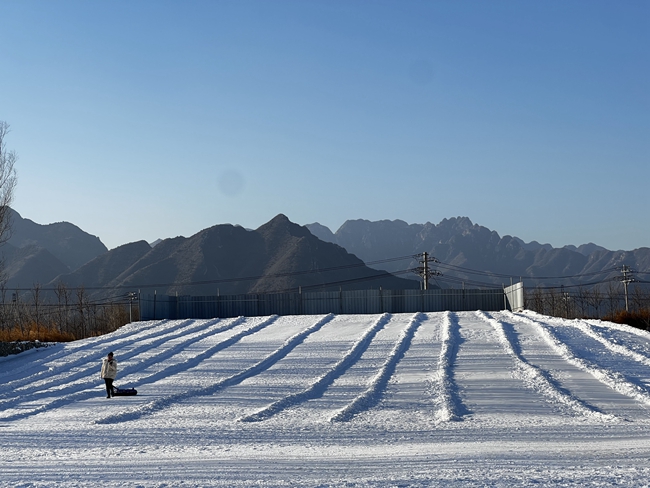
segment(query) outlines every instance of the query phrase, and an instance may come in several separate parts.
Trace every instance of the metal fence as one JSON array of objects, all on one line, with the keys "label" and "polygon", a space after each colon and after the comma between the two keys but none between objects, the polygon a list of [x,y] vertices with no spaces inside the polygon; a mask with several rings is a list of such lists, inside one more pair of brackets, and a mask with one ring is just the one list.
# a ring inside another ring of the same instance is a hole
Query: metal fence
[{"label": "metal fence", "polygon": [[231,317],[248,316],[322,314],[327,313],[354,314],[403,313],[447,311],[467,311],[474,310],[495,311],[510,308],[504,290],[498,289],[479,290],[475,289],[415,290],[379,290],[348,291],[233,295],[215,296],[186,296],[152,295],[140,296],[139,310],[141,320]]}]

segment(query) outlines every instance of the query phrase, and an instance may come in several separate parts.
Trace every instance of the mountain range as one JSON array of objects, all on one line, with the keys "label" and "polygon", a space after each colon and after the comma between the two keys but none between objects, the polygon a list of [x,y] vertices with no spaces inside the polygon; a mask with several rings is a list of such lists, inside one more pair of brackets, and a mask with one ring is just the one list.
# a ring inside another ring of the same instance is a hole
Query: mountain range
[{"label": "mountain range", "polygon": [[407,272],[420,264],[415,256],[426,251],[440,263],[431,263],[431,268],[443,274],[431,280],[432,286],[450,287],[510,284],[510,280],[524,279],[526,286],[554,283],[549,277],[573,277],[561,281],[565,285],[591,282],[618,275],[623,263],[637,270],[650,270],[650,249],[642,248],[631,251],[611,251],[594,244],[557,248],[536,242],[527,243],[517,237],[503,236],[464,217],[444,219],[438,224],[409,224],[400,220],[348,220],[335,232],[318,223],[299,226],[282,214],[254,230],[228,224],[215,225],[191,236],[157,240],[154,246],[142,240],[126,244],[109,251],[98,238],[67,222],[40,225],[12,211],[13,223],[11,239],[1,247],[5,289],[30,289],[36,284],[51,289],[61,283],[70,288],[84,287],[92,295],[114,296],[139,289],[164,294],[190,294],[197,295],[238,294],[303,289],[332,290],[378,288],[420,288],[416,274]]},{"label": "mountain range", "polygon": [[[636,270],[650,271],[650,249],[645,247],[631,251],[611,251],[592,243],[579,246],[568,246],[557,248],[534,241],[527,243],[516,237],[506,235],[501,237],[497,232],[476,224],[466,217],[457,217],[442,220],[439,224],[409,224],[400,220],[369,221],[365,220],[348,220],[334,233],[328,228],[318,223],[305,225],[311,232],[323,240],[338,244],[368,263],[384,260],[389,257],[412,256],[426,251],[441,263],[431,265],[441,271],[444,275],[435,279],[442,287],[475,283],[510,284],[510,277],[517,282],[521,277],[527,286],[561,284],[565,285],[578,284],[607,279],[620,274],[620,267],[625,264]],[[395,261],[373,264],[375,268],[393,272],[418,265],[416,259],[409,261]],[[547,279],[554,277],[574,277],[567,279],[557,280]]]},{"label": "mountain range", "polygon": [[[188,238],[182,237],[160,240],[154,247],[144,241],[133,242],[110,250],[89,247],[100,240],[86,233],[84,242],[78,238],[78,228],[68,223],[67,234],[59,223],[41,227],[43,240],[36,239],[37,229],[16,214],[14,218],[15,232],[10,242],[3,247],[5,258],[6,289],[28,288],[38,283],[44,288],[53,288],[62,282],[69,288],[84,287],[91,296],[112,295],[138,290],[164,294],[203,295],[257,293],[314,288],[320,290],[359,289],[383,287],[389,289],[411,289],[420,287],[418,281],[400,278],[383,271],[367,267],[361,260],[338,245],[320,240],[306,228],[293,223],[284,215],[279,215],[257,229],[249,230],[230,224],[217,225],[203,230]],[[72,243],[91,258],[79,266],[75,266],[62,251]],[[32,229],[31,239],[19,249],[11,242],[21,238],[25,226]],[[59,239],[51,239],[54,233]]]},{"label": "mountain range", "polygon": [[43,285],[53,280],[58,276],[76,269],[95,258],[109,251],[98,237],[88,234],[78,227],[68,222],[61,222],[41,225],[23,217],[12,208],[8,214],[11,221],[10,239],[0,247],[3,268],[2,273],[7,288],[24,287],[31,287],[35,284]]}]

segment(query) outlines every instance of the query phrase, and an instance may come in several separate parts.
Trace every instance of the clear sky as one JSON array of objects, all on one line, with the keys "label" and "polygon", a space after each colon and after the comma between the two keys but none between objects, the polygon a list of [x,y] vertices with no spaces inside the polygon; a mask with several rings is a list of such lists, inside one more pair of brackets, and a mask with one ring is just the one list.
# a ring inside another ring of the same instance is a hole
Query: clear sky
[{"label": "clear sky", "polygon": [[282,212],[299,225],[318,221],[335,231],[346,219],[401,219],[414,224],[462,215],[501,234],[560,245],[592,242],[615,250],[650,246],[650,1],[529,1],[198,1],[56,1],[0,0],[0,118],[12,126],[5,143],[19,155],[15,210],[41,224],[66,220],[99,237],[110,248],[132,241],[191,235],[214,224],[229,223],[255,228]]}]

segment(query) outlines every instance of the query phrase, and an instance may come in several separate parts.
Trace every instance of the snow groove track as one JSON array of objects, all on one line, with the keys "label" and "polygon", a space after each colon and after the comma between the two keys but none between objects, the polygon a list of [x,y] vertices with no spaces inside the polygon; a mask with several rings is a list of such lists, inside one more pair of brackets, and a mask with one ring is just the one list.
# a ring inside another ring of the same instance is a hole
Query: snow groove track
[{"label": "snow groove track", "polygon": [[440,422],[457,421],[462,420],[463,413],[465,409],[458,395],[458,390],[453,378],[453,368],[458,350],[458,345],[460,341],[458,322],[457,318],[454,314],[453,321],[451,312],[445,312],[441,330],[441,348],[437,364],[437,370],[431,380],[431,393],[436,399],[439,406],[435,414],[435,421]]},{"label": "snow groove track", "polygon": [[[650,334],[604,322],[580,322],[526,313],[461,311],[419,314],[274,316],[134,324],[102,337],[62,344],[0,360],[0,486],[80,488],[86,486],[159,488],[163,486],[242,488],[320,487],[343,488],[510,486],[535,487],[566,486],[648,486],[650,471]],[[113,349],[119,360],[118,384],[138,388],[138,396],[107,399],[99,375],[100,359]],[[626,421],[604,422],[608,413]]]},{"label": "snow groove track", "polygon": [[357,397],[348,405],[331,417],[330,421],[337,422],[343,422],[348,421],[361,412],[370,408],[379,402],[382,392],[385,388],[398,363],[408,348],[417,329],[425,317],[422,313],[416,313],[407,326],[402,332],[395,346],[389,355],[386,361],[378,373],[372,380],[367,390]]},{"label": "snow groove track", "polygon": [[[603,329],[603,328],[612,331],[616,331],[621,332],[642,338],[646,341],[650,341],[650,332],[643,330],[634,328],[630,326],[618,324],[611,322],[603,322],[599,320],[591,320],[587,322],[591,325]],[[533,314],[533,312],[528,312],[529,314]]]},{"label": "snow groove track", "polygon": [[553,330],[552,326],[545,322],[520,314],[515,315],[510,312],[506,312],[514,317],[534,325],[539,331],[543,338],[569,363],[589,373],[595,378],[612,389],[621,394],[629,397],[646,405],[650,405],[650,395],[647,390],[638,384],[633,383],[624,374],[600,366],[585,357],[580,357],[573,352],[567,343],[561,341]]},{"label": "snow groove track", "polygon": [[[96,382],[88,381],[88,377],[91,373],[95,377],[98,370],[98,360],[104,354],[93,350],[89,353],[88,348],[72,347],[71,353],[67,356],[70,360],[62,363],[57,362],[52,365],[46,362],[47,357],[36,360],[34,364],[41,367],[41,371],[23,378],[5,383],[0,399],[9,397],[9,400],[0,400],[0,408],[5,411],[15,405],[24,401],[26,396],[29,400],[50,396],[55,389],[57,398],[69,391],[75,392],[79,390],[79,384],[95,385]],[[88,341],[91,345],[102,346],[108,343],[112,346],[118,344],[131,344],[134,337],[157,337],[159,341],[164,342],[166,338],[161,339],[159,329],[163,324],[158,323],[153,326],[135,330],[127,326],[120,330],[121,333],[103,337],[101,341],[94,339]],[[87,380],[80,382],[75,380],[79,379]]]},{"label": "snow groove track", "polygon": [[586,335],[594,339],[604,345],[605,347],[613,352],[629,357],[638,362],[646,366],[650,366],[650,359],[646,356],[634,351],[627,347],[620,344],[615,343],[604,337],[601,333],[597,332],[593,326],[587,322],[579,320],[575,320],[575,325]]},{"label": "snow groove track", "polygon": [[520,377],[534,390],[541,393],[552,401],[566,405],[579,415],[605,421],[616,420],[615,416],[602,413],[566,392],[562,391],[548,373],[531,364],[523,358],[511,325],[495,319],[491,315],[479,311],[476,315],[491,324],[506,352],[513,357]]},{"label": "snow groove track", "polygon": [[[95,362],[90,368],[97,369],[96,357],[89,359],[88,351],[93,346],[98,347],[110,345],[111,348],[120,348],[132,343],[136,340],[141,340],[148,337],[156,337],[161,344],[166,340],[165,336],[160,336],[159,330],[164,330],[169,321],[165,320],[161,322],[154,322],[134,330],[132,326],[126,326],[120,329],[118,334],[112,334],[108,336],[103,336],[84,342],[84,346],[72,347],[68,354],[68,359],[77,358],[61,364],[54,364],[33,374],[5,383],[6,390],[0,393],[0,399],[10,397],[15,399],[16,393],[25,385],[30,389],[36,389],[40,386],[36,383],[41,379],[50,387],[56,384],[56,375],[66,374],[70,371],[87,364],[91,361]],[[89,372],[89,368],[79,371],[76,377],[82,377]],[[193,322],[191,321],[184,321],[177,327],[182,328],[184,324]],[[66,375],[65,382],[69,382],[71,378]],[[41,360],[36,364],[40,364],[45,358],[38,358]]]},{"label": "snow groove track", "polygon": [[[56,395],[60,396],[68,392],[78,391],[80,384],[85,384],[89,387],[94,386],[99,365],[97,353],[90,355],[86,353],[76,360],[62,365],[56,365],[50,368],[50,376],[41,380],[36,378],[23,387],[18,387],[9,382],[8,387],[14,387],[12,400],[8,402],[0,401],[0,407],[6,407],[15,401],[17,392],[22,395],[36,392],[40,396],[48,396],[53,388],[66,385],[57,389]],[[121,372],[122,377],[134,368],[129,365],[129,360],[136,356],[145,343],[149,348],[154,349],[163,344],[167,344],[176,339],[183,338],[186,345],[211,333],[204,330],[219,322],[219,319],[197,324],[190,320],[182,322],[172,331],[149,338],[147,333],[144,340],[136,340],[142,334],[135,334],[125,339],[119,339],[110,343],[112,348],[124,348],[133,343],[138,342],[138,350],[134,351],[125,350],[123,354],[120,354]],[[166,350],[156,356],[157,361],[170,355],[170,349]],[[195,334],[197,330],[204,332],[194,340],[188,340],[187,337]],[[94,380],[87,381],[90,375]],[[80,383],[79,379],[85,380]]]},{"label": "snow groove track", "polygon": [[[97,373],[99,366],[96,356],[92,356],[91,365],[73,373],[68,372],[80,364],[87,364],[90,359],[86,356],[69,364],[66,368],[59,368],[58,377],[47,383],[44,391],[40,381],[35,382],[19,391],[21,395],[9,400],[0,401],[0,406],[7,415],[0,420],[15,420],[33,415],[74,402],[90,398],[97,395],[94,389],[97,384]],[[180,330],[176,329],[169,333],[160,335],[154,340],[146,340],[141,342],[135,351],[127,352],[119,357],[125,361],[136,356],[138,352],[145,348],[153,349],[163,343],[167,344],[182,338],[182,342],[174,346],[169,347],[135,364],[128,364],[119,371],[123,377],[140,370],[152,364],[158,363],[174,355],[189,345],[215,333],[225,331],[244,321],[241,316],[218,328],[219,319],[204,321],[194,325],[194,321],[185,321],[179,324]],[[53,398],[50,402],[41,403],[38,407],[30,408],[29,404],[41,399]],[[22,404],[28,405],[12,415],[10,408]],[[139,382],[146,383],[146,378],[140,378]],[[58,387],[63,384],[67,386]],[[79,377],[84,379],[79,381]]]},{"label": "snow groove track", "polygon": [[[135,408],[96,420],[96,424],[108,424],[134,420],[161,410],[170,406],[177,402],[189,399],[196,396],[211,395],[224,388],[238,384],[250,377],[258,374],[267,369],[276,362],[285,356],[308,336],[318,330],[333,318],[334,314],[328,314],[309,327],[287,339],[283,345],[265,358],[248,368],[206,387],[194,389],[160,398]],[[220,343],[202,354],[201,360],[235,343],[245,336],[261,330],[275,321],[277,316],[272,317],[258,325],[250,328]]]},{"label": "snow groove track", "polygon": [[256,422],[265,420],[285,409],[291,407],[308,400],[321,396],[327,388],[330,385],[339,377],[358,359],[377,333],[390,319],[390,314],[383,314],[378,320],[367,329],[361,337],[337,363],[326,373],[318,379],[307,388],[302,391],[283,398],[261,410],[253,414],[241,418],[240,421],[245,422]]}]

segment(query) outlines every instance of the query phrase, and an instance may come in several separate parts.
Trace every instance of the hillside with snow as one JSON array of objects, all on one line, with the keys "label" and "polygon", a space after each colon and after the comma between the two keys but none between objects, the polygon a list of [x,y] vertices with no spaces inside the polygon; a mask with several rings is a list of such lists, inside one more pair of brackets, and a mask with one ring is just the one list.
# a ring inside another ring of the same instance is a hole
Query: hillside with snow
[{"label": "hillside with snow", "polygon": [[[361,487],[366,486],[647,486],[650,469],[650,333],[601,321],[568,321],[530,313],[445,312],[423,314],[292,316],[132,323],[109,335],[34,350],[0,360],[0,486],[138,486],[142,487],[265,486]],[[99,372],[101,358],[113,350],[119,363],[117,386],[138,388],[138,396],[107,399]]]}]

